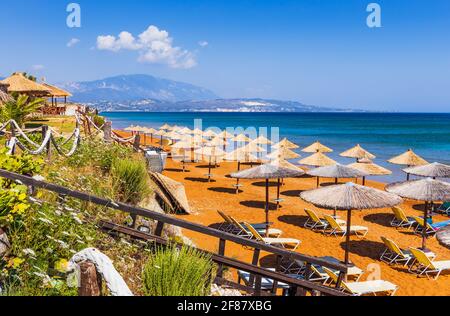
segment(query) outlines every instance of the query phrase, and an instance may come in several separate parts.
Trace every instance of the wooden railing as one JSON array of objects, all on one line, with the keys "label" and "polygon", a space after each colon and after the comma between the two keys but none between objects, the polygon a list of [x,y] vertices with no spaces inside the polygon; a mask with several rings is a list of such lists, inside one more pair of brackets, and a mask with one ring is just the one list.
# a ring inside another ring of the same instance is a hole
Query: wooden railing
[{"label": "wooden railing", "polygon": [[[165,225],[172,225],[218,239],[218,254],[212,254],[213,260],[219,264],[218,280],[226,281],[222,279],[222,271],[225,266],[248,272],[252,275],[251,280],[254,295],[262,295],[261,282],[262,277],[274,280],[272,293],[276,293],[279,281],[288,284],[291,289],[289,293],[293,295],[311,293],[322,295],[338,296],[347,295],[335,288],[325,286],[309,281],[307,277],[303,279],[292,278],[282,273],[267,270],[258,266],[260,252],[264,251],[275,255],[277,259],[276,271],[279,271],[281,260],[297,260],[306,263],[306,277],[310,274],[311,264],[322,266],[339,271],[341,281],[349,269],[345,264],[335,263],[319,258],[275,247],[198,224],[190,222],[143,208],[131,206],[120,202],[116,202],[89,194],[69,189],[58,185],[36,180],[30,177],[14,173],[0,169],[0,177],[6,178],[34,188],[39,188],[56,193],[61,197],[70,197],[105,207],[122,211],[134,217],[141,216],[158,222],[154,234],[146,234],[130,228],[103,221],[99,225],[107,231],[126,234],[135,238],[154,241],[160,244],[166,244],[167,240],[161,237]],[[226,242],[230,242],[255,249],[251,265],[225,256]]]}]

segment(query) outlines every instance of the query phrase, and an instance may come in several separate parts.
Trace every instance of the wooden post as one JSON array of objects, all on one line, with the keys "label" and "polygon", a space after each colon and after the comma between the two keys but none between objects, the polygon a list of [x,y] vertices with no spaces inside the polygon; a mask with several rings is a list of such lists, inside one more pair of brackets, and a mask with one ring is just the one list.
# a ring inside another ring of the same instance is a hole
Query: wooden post
[{"label": "wooden post", "polygon": [[345,253],[345,264],[348,265],[349,263],[349,246],[350,242],[351,224],[351,210],[348,210],[347,215],[347,229],[346,234]]},{"label": "wooden post", "polygon": [[138,133],[135,137],[135,139],[133,145],[134,149],[137,151],[141,150],[140,149],[140,143],[141,139],[139,134]]},{"label": "wooden post", "polygon": [[103,127],[104,139],[104,141],[107,143],[112,143],[112,141],[113,141],[111,136],[112,130],[112,122],[106,121]]},{"label": "wooden post", "polygon": [[[224,239],[220,239],[219,244],[218,254],[221,256],[223,256],[225,255],[225,251],[226,241]],[[223,277],[223,265],[221,264],[220,263],[218,268],[217,275],[217,276],[221,278]]]},{"label": "wooden post", "polygon": [[97,273],[96,268],[94,264],[90,262],[84,262],[79,265],[80,267],[80,286],[78,292],[79,296],[101,296],[101,279]]},{"label": "wooden post", "polygon": [[[48,161],[50,161],[51,157],[51,142],[50,140],[46,146],[47,158]],[[42,139],[44,140],[47,134],[49,127],[47,125],[43,125],[42,128]]]},{"label": "wooden post", "polygon": [[425,251],[427,250],[426,246],[427,236],[427,230],[428,212],[429,204],[426,200],[425,204],[424,217],[424,224],[422,227],[422,250]]},{"label": "wooden post", "polygon": [[269,206],[270,208],[269,201],[269,179],[266,179],[266,201],[265,205],[266,221],[266,237],[269,237]]}]

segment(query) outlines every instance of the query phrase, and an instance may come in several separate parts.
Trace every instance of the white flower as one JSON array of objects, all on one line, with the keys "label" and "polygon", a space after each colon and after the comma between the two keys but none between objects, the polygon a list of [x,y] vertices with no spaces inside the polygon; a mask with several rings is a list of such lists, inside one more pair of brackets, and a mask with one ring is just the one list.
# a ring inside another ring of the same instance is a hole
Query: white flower
[{"label": "white flower", "polygon": [[40,217],[37,219],[44,223],[51,225],[53,225],[53,222],[51,220],[44,218]]},{"label": "white flower", "polygon": [[22,251],[26,256],[30,256],[35,257],[36,255],[36,254],[32,249],[28,248],[24,249]]}]

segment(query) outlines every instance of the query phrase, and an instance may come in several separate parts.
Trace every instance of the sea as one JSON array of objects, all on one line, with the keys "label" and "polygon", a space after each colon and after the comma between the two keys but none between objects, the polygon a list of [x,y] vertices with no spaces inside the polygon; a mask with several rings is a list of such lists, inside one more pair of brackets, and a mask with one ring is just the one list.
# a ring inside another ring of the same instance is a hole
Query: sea
[{"label": "sea", "polygon": [[193,113],[181,112],[159,113],[141,112],[106,112],[101,114],[113,122],[113,128],[120,129],[133,125],[158,128],[164,124],[183,126],[190,128],[198,127],[199,121],[204,130],[211,127],[223,129],[233,128],[254,129],[269,138],[274,137],[286,138],[302,147],[296,150],[303,157],[308,156],[300,150],[317,140],[334,150],[328,156],[342,164],[351,164],[355,159],[340,157],[339,153],[359,144],[377,157],[374,162],[391,170],[394,174],[387,176],[367,177],[370,179],[387,183],[406,180],[406,176],[401,166],[390,164],[387,160],[406,151],[411,148],[419,155],[430,162],[438,162],[450,164],[450,113],[265,113],[197,112]]}]

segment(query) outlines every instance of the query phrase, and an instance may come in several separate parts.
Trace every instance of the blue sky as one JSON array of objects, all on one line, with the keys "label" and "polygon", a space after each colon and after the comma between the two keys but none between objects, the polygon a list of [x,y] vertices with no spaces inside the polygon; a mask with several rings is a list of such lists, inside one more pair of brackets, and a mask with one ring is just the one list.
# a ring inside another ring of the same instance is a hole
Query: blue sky
[{"label": "blue sky", "polygon": [[[300,101],[304,103],[325,106],[337,106],[377,110],[450,112],[450,0],[386,0],[382,1],[344,0],[184,0],[136,0],[120,1],[80,0],[82,28],[67,28],[66,23],[66,7],[71,1],[57,0],[3,0],[0,15],[0,28],[4,31],[0,52],[0,75],[5,76],[16,70],[31,72],[52,82],[92,80],[119,74],[143,73],[191,83],[211,89],[222,97],[258,97]],[[366,7],[371,2],[377,2],[382,8],[382,28],[368,28]],[[138,37],[152,25],[156,27],[143,38],[160,38],[167,49],[165,54],[148,48],[156,42],[141,42]],[[131,41],[117,42],[118,34],[125,31],[133,36]],[[70,47],[66,45],[73,39],[79,40]],[[103,37],[108,35],[115,36],[116,41]]]}]

